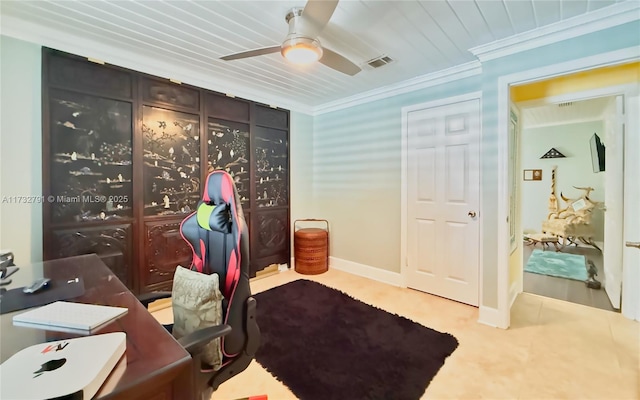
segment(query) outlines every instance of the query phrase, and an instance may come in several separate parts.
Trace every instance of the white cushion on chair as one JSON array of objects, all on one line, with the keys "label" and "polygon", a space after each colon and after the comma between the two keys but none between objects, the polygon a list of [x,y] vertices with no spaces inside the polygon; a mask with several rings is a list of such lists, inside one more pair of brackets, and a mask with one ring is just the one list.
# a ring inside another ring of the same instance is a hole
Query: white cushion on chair
[{"label": "white cushion on chair", "polygon": [[[219,278],[217,274],[207,275],[178,266],[174,274],[172,294],[172,304],[174,317],[173,334],[177,339],[200,329],[222,324],[222,301],[223,297],[219,289]],[[220,337],[205,346],[202,359],[216,370],[220,368],[222,363],[222,354],[220,342]]]}]

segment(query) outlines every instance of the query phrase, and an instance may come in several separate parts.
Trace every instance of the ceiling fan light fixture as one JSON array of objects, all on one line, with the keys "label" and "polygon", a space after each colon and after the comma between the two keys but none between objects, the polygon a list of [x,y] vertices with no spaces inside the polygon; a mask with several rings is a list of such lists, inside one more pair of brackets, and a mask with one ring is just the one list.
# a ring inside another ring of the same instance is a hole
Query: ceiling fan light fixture
[{"label": "ceiling fan light fixture", "polygon": [[319,42],[313,39],[302,37],[292,37],[294,38],[289,38],[282,44],[281,51],[283,57],[293,64],[300,64],[298,65],[310,64],[319,60],[322,56],[323,52]]}]

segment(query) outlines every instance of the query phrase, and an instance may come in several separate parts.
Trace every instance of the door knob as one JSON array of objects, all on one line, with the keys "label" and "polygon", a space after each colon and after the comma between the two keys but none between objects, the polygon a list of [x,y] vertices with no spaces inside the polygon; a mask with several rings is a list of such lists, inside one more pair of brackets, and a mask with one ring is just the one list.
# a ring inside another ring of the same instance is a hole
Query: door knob
[{"label": "door knob", "polygon": [[640,249],[640,242],[633,242],[627,241],[626,243],[626,247],[634,247]]},{"label": "door knob", "polygon": [[469,217],[474,218],[476,217],[476,212],[474,211],[469,211],[468,214]]}]

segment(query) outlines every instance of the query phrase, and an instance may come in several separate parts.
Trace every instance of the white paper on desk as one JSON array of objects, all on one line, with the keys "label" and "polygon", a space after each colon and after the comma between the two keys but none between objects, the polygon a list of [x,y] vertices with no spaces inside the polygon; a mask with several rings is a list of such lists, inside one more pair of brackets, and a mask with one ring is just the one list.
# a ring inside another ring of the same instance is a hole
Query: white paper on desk
[{"label": "white paper on desk", "polygon": [[25,324],[43,329],[57,330],[54,328],[61,328],[90,331],[124,314],[129,310],[126,308],[60,301],[59,301],[13,316],[14,325]]},{"label": "white paper on desk", "polygon": [[124,331],[44,343],[31,346],[16,353],[0,365],[0,399],[54,399],[82,393],[81,398],[88,399],[92,398],[117,364],[126,350],[126,335]]}]

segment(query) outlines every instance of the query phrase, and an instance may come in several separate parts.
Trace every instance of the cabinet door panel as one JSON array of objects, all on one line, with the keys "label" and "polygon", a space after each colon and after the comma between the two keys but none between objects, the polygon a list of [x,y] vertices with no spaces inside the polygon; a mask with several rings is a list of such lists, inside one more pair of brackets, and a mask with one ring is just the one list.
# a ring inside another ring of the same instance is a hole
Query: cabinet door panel
[{"label": "cabinet door panel", "polygon": [[280,110],[262,106],[256,105],[255,111],[256,113],[256,124],[261,125],[272,127],[276,128],[287,129],[289,125],[289,121],[288,114],[285,110]]},{"label": "cabinet door panel", "polygon": [[249,121],[250,117],[249,106],[248,102],[221,95],[210,94],[206,97],[207,101],[206,104],[207,114],[212,117],[217,117],[230,120],[239,121]]},{"label": "cabinet door panel", "polygon": [[200,196],[200,130],[199,117],[195,115],[167,110],[148,106],[144,106],[142,132],[143,136],[144,158],[143,182],[144,188],[144,215],[181,215],[185,216],[194,210]]},{"label": "cabinet door panel", "polygon": [[60,229],[54,229],[52,233],[51,258],[61,258],[96,253],[111,270],[129,289],[133,289],[131,274],[131,256],[132,228],[130,224],[84,227]]},{"label": "cabinet door panel", "polygon": [[131,74],[120,70],[93,63],[86,60],[63,57],[51,54],[48,59],[47,72],[47,77],[50,84],[60,87],[79,90],[100,95],[122,98],[132,98],[132,79]]},{"label": "cabinet door panel", "polygon": [[243,212],[249,235],[250,244],[251,244],[252,224],[252,217],[250,212],[246,209],[244,209]]},{"label": "cabinet door panel", "polygon": [[252,276],[258,271],[263,269],[273,263],[289,263],[290,252],[289,237],[289,218],[287,209],[281,209],[279,210],[261,210],[253,213],[251,240],[252,262],[251,261]]},{"label": "cabinet door panel", "polygon": [[230,173],[235,182],[243,207],[249,207],[250,201],[250,167],[251,163],[249,137],[249,125],[240,123],[211,118],[209,118],[208,125],[208,137],[207,141],[208,151],[208,161],[209,169],[224,170]]},{"label": "cabinet door panel", "polygon": [[289,192],[288,163],[288,136],[287,131],[261,127],[256,127],[254,139],[255,157],[255,184],[256,204],[258,208],[269,207],[284,206],[288,205]]},{"label": "cabinet door panel", "polygon": [[182,237],[179,230],[182,220],[174,220],[170,221],[150,222],[145,223],[145,267],[140,272],[140,284],[142,292],[157,290],[160,288],[171,289],[171,283],[176,267],[180,265],[187,268],[190,266],[192,258],[192,250]]},{"label": "cabinet door panel", "polygon": [[132,103],[108,99],[59,90],[52,90],[49,98],[50,132],[50,190],[47,204],[51,207],[51,219],[53,223],[98,221],[133,217],[132,180]]},{"label": "cabinet door panel", "polygon": [[143,98],[145,101],[158,103],[170,106],[177,106],[190,109],[198,113],[200,105],[200,93],[197,89],[190,88],[164,81],[145,78],[142,83]]}]

